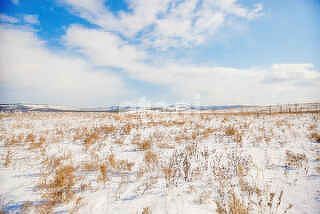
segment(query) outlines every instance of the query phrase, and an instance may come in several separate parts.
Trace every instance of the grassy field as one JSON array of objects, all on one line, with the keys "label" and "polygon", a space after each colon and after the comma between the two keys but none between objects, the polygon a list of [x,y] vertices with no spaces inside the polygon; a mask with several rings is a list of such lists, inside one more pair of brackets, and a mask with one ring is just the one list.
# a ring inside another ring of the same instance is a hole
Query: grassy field
[{"label": "grassy field", "polygon": [[320,209],[320,112],[270,114],[224,113],[217,114],[210,112],[170,112],[141,111],[117,113],[46,112],[0,113],[0,152],[1,156],[0,177],[0,207],[3,213],[189,213],[230,213],[235,214],[258,213],[317,213]]}]

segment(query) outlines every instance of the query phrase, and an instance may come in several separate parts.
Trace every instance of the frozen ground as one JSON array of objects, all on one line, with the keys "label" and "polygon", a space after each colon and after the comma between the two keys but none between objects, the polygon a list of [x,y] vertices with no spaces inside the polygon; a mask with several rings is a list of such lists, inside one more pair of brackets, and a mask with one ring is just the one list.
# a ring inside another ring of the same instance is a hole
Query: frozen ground
[{"label": "frozen ground", "polygon": [[306,113],[261,115],[249,114],[223,114],[182,112],[174,113],[140,112],[114,113],[72,113],[26,112],[24,113],[1,113],[0,130],[1,137],[0,148],[1,159],[0,174],[0,207],[3,213],[167,213],[304,213],[320,213],[320,113]]}]

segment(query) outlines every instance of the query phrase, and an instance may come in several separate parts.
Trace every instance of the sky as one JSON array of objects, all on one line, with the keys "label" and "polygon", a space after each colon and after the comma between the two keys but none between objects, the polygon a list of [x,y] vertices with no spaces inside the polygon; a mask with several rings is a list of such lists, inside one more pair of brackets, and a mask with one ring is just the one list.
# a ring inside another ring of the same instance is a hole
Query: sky
[{"label": "sky", "polygon": [[266,1],[260,0],[0,0],[0,103],[42,103],[60,105],[91,107],[97,106],[187,103],[201,105],[268,104],[320,102],[320,0],[270,0]]}]

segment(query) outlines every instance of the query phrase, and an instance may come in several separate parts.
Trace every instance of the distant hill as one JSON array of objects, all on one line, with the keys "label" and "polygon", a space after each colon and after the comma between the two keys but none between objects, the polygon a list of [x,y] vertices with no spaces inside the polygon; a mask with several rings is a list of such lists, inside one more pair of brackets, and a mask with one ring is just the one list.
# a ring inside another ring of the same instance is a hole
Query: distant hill
[{"label": "distant hill", "polygon": [[244,107],[240,105],[220,106],[198,106],[186,104],[177,104],[165,106],[154,106],[150,107],[132,106],[112,106],[108,107],[86,108],[81,108],[71,107],[59,106],[43,104],[27,104],[17,103],[15,104],[0,104],[0,111],[5,112],[25,112],[29,111],[52,112],[117,112],[138,111],[143,110],[166,111],[164,112],[176,111],[201,110],[221,110],[226,109]]},{"label": "distant hill", "polygon": [[264,113],[273,113],[278,112],[282,113],[299,112],[320,112],[320,103],[312,103],[292,104],[270,105],[266,105],[262,106],[256,105],[248,106],[250,105],[227,105],[223,106],[207,105],[208,106],[202,105],[199,106],[187,104],[175,104],[164,106],[151,106],[147,107],[139,106],[111,106],[107,107],[85,108],[70,107],[50,105],[44,104],[24,104],[19,103],[15,104],[0,104],[0,112],[26,112],[30,111],[45,112],[124,112],[147,111],[169,112],[192,111],[215,111],[215,113],[224,113],[228,112],[239,113],[247,112]]}]

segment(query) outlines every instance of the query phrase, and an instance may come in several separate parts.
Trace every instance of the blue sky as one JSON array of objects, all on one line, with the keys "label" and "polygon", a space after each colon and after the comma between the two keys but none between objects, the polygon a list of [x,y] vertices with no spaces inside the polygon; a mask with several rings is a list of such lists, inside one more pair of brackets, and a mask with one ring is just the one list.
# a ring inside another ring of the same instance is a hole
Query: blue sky
[{"label": "blue sky", "polygon": [[0,2],[1,26],[0,41],[3,47],[0,53],[1,63],[0,96],[1,102],[30,102],[88,106],[122,104],[184,102],[206,104],[259,104],[319,101],[320,35],[320,1],[316,0],[301,1],[297,0],[270,1],[248,0],[241,1],[203,0],[186,1],[180,0],[136,0],[132,1],[116,0],[55,0],[4,0]]}]

